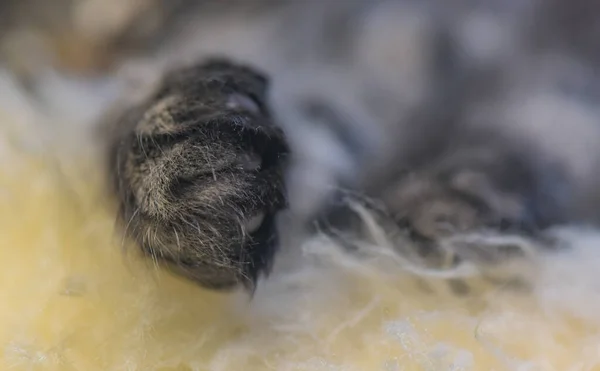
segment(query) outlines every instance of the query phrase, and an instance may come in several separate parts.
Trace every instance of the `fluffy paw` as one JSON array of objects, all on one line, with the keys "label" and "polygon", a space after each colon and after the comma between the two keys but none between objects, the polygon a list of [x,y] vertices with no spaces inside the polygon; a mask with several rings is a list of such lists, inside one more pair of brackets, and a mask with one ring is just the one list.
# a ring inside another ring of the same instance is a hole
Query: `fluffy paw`
[{"label": "fluffy paw", "polygon": [[420,242],[424,252],[448,248],[459,257],[483,263],[497,262],[512,254],[520,255],[527,248],[522,245],[528,240],[537,240],[541,232],[568,219],[569,190],[565,175],[559,168],[542,160],[520,142],[490,134],[478,138],[475,144],[462,142],[444,152],[440,158],[430,162],[424,168],[407,174],[385,192],[382,198],[397,225],[408,231],[412,239]]},{"label": "fluffy paw", "polygon": [[497,133],[477,133],[464,129],[455,133],[446,143],[438,142],[428,148],[422,148],[416,161],[408,162],[399,173],[368,194],[340,192],[340,196],[318,221],[317,228],[332,235],[347,248],[360,254],[369,254],[369,246],[388,247],[394,249],[396,253],[432,268],[452,265],[467,261],[481,266],[502,262],[546,245],[545,229],[569,221],[569,207],[571,203],[571,192],[565,173],[539,152],[516,139],[502,136]]},{"label": "fluffy paw", "polygon": [[178,70],[166,75],[158,90],[146,102],[123,115],[110,154],[110,170],[121,210],[122,222],[127,234],[152,258],[206,287],[223,289],[233,287],[240,283],[252,287],[260,273],[267,273],[276,247],[275,213],[285,206],[283,179],[283,165],[287,148],[282,132],[271,120],[265,101],[268,80],[255,70],[222,60],[213,60],[203,64]]}]

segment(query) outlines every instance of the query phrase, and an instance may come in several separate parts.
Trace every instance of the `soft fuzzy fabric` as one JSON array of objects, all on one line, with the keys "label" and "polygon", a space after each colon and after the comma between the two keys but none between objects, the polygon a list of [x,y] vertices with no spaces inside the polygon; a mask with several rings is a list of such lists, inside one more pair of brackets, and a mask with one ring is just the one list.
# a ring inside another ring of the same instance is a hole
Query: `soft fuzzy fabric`
[{"label": "soft fuzzy fabric", "polygon": [[20,96],[15,86],[2,82],[0,123],[0,370],[142,370],[146,371],[235,370],[586,370],[600,369],[600,305],[598,268],[600,264],[599,238],[591,231],[563,231],[575,250],[537,261],[532,291],[520,294],[504,287],[488,286],[476,277],[469,282],[477,289],[462,297],[452,293],[442,279],[415,280],[386,258],[382,262],[354,262],[338,254],[334,246],[325,241],[308,241],[303,247],[280,258],[276,272],[260,285],[253,299],[240,293],[220,294],[208,292],[164,272],[123,249],[128,244],[114,233],[114,213],[102,192],[101,172],[83,156],[66,160],[57,151],[41,145],[39,124],[50,125],[47,113]]}]

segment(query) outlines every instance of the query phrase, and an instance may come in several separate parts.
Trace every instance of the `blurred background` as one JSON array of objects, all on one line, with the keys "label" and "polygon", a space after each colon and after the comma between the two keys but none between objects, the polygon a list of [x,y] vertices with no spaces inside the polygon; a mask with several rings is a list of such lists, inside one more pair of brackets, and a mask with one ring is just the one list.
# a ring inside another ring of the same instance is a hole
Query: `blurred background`
[{"label": "blurred background", "polygon": [[65,72],[76,74],[91,75],[105,72],[114,66],[116,60],[125,53],[143,46],[165,26],[170,18],[181,6],[189,5],[195,1],[185,0],[164,1],[160,0],[3,0],[0,4],[0,31],[2,35],[0,46],[2,62],[7,66],[24,78],[31,78],[41,69],[51,66]]},{"label": "blurred background", "polygon": [[[117,75],[122,61],[129,60],[139,54],[147,53],[157,46],[161,37],[177,14],[196,6],[199,2],[190,0],[0,0],[0,100],[4,113],[0,128],[23,131],[34,125],[37,138],[32,138],[31,133],[19,135],[20,140],[36,140],[51,136],[61,138],[59,146],[87,147],[89,143],[82,143],[80,134],[89,135],[93,125],[107,108],[122,93],[123,87]],[[6,134],[4,130],[0,135],[0,142]]]}]

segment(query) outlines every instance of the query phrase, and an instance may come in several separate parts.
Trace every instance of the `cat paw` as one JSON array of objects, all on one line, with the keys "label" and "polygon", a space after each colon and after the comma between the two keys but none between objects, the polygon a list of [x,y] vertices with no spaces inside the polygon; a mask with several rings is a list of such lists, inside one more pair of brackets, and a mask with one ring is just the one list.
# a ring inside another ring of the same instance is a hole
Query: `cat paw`
[{"label": "cat paw", "polygon": [[272,120],[265,99],[268,83],[267,78],[253,69],[223,60],[215,59],[199,65],[179,69],[166,74],[158,88],[148,100],[125,113],[118,124],[110,152],[110,171],[125,233],[152,259],[203,286],[215,289],[233,288],[239,284],[252,288],[261,273],[268,273],[277,244],[275,214],[285,206],[283,172],[287,149],[283,133]]},{"label": "cat paw", "polygon": [[544,231],[568,220],[569,188],[564,174],[560,168],[541,160],[526,150],[510,149],[515,143],[505,142],[501,149],[491,146],[483,150],[468,148],[463,153],[459,150],[448,154],[441,160],[433,163],[422,170],[409,173],[387,190],[382,197],[383,202],[397,226],[406,231],[412,240],[417,242],[425,254],[442,250],[449,251],[461,260],[468,260],[480,263],[495,263],[527,252],[542,239]]}]

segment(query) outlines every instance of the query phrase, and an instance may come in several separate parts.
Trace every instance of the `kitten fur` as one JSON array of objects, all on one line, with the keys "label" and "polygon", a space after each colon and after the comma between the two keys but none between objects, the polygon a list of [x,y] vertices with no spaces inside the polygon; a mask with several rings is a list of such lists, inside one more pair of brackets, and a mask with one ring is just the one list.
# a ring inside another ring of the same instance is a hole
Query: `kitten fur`
[{"label": "kitten fur", "polygon": [[[350,243],[362,238],[348,205],[356,201],[367,206],[390,235],[402,234],[417,242],[421,256],[436,255],[444,239],[457,235],[494,232],[540,239],[548,228],[565,223],[595,224],[598,220],[598,179],[594,170],[600,156],[600,57],[598,3],[591,0],[425,0],[358,0],[336,1],[308,0],[251,0],[226,3],[206,1],[183,2],[179,12],[169,13],[167,25],[145,43],[132,66],[149,73],[136,76],[143,83],[140,95],[125,104],[124,112],[110,123],[109,170],[121,211],[123,227],[146,253],[206,287],[231,288],[240,283],[252,288],[260,274],[267,272],[275,254],[279,232],[273,220],[283,208],[290,216],[291,230],[309,230],[313,226],[340,236],[350,232]],[[498,251],[475,255],[464,247],[459,258],[492,261]]]}]

